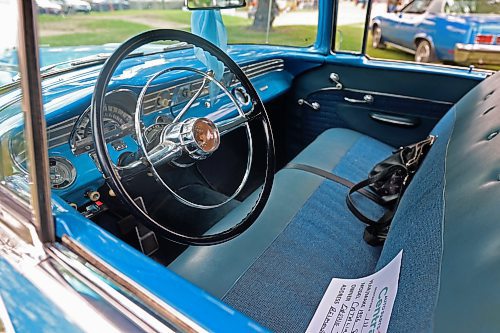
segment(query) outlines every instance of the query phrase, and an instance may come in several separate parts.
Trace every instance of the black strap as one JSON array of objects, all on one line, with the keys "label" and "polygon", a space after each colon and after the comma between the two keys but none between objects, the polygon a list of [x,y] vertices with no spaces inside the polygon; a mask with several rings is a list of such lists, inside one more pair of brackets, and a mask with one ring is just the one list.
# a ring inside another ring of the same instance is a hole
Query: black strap
[{"label": "black strap", "polygon": [[[378,197],[383,202],[382,206],[389,208],[381,218],[376,221],[369,218],[359,211],[355,205],[352,200],[352,194],[356,192],[361,193],[365,191],[364,188],[375,182],[386,177],[393,172],[399,168],[398,166],[392,166],[375,176],[366,179],[352,186],[349,191],[346,197],[346,202],[349,209],[359,220],[369,225],[388,225],[392,219],[394,214],[394,207],[389,207],[394,205],[395,202],[393,200],[389,201],[382,199],[384,198]],[[395,206],[397,208],[397,202]]]},{"label": "black strap", "polygon": [[[348,188],[352,188],[360,184],[356,184],[342,177],[336,175],[332,173],[319,168],[314,167],[309,165],[294,163],[290,163],[284,167],[290,169],[296,169],[315,174],[329,180],[333,181],[342,185]],[[367,185],[359,187],[356,191],[376,203],[380,205],[385,206],[387,203],[377,195],[374,193],[363,188]]]}]

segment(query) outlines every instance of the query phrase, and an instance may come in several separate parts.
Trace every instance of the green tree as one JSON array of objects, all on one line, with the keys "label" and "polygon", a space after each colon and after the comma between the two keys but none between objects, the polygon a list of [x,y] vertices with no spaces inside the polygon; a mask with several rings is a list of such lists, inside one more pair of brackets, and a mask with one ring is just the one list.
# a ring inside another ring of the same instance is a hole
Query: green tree
[{"label": "green tree", "polygon": [[[278,15],[279,11],[275,0],[259,0],[252,28],[254,30],[263,31],[267,30],[268,21],[271,28],[275,18]],[[271,11],[269,10],[269,6],[271,6]],[[271,16],[269,20],[269,11]]]}]

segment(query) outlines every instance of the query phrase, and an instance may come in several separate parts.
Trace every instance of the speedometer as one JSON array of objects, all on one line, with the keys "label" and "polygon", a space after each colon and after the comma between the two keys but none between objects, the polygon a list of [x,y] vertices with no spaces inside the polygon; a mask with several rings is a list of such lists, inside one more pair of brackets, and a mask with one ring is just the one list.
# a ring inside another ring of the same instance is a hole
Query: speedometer
[{"label": "speedometer", "polygon": [[[120,107],[112,105],[105,105],[103,118],[104,124],[104,130],[106,141],[111,142],[117,139],[132,133],[133,131],[133,116]],[[90,152],[93,148],[92,130],[89,115],[89,110],[87,110],[77,122],[73,131],[71,142],[72,149],[76,155],[84,152]]]}]

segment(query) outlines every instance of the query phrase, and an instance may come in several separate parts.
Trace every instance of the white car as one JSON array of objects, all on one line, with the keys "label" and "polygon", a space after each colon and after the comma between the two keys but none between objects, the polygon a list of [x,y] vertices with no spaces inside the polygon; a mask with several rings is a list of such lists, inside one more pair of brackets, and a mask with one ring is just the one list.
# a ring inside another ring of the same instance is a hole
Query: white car
[{"label": "white car", "polygon": [[62,6],[64,13],[68,14],[71,13],[83,12],[84,13],[90,13],[91,9],[91,5],[87,2],[82,0],[58,0],[57,2]]},{"label": "white car", "polygon": [[48,0],[36,0],[36,4],[38,8],[38,12],[41,14],[45,14],[60,15],[62,12],[62,8],[59,4],[52,2]]}]

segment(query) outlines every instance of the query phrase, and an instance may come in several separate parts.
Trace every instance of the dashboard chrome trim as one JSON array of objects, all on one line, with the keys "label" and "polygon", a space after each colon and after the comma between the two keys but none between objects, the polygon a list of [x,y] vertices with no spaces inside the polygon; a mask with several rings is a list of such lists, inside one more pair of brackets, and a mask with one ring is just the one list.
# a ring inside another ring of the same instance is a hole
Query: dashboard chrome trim
[{"label": "dashboard chrome trim", "polygon": [[[191,81],[185,81],[171,85],[166,88],[162,89],[146,94],[144,98],[144,114],[148,114],[174,106],[172,99],[177,93],[178,95],[181,88],[187,87],[191,90],[198,90],[202,83],[203,79],[202,78]],[[240,66],[249,79],[252,79],[265,74],[276,71],[277,72],[284,70],[284,59],[271,59],[255,63]],[[158,98],[170,98],[170,103],[166,106],[158,104]],[[234,77],[231,77],[230,81],[226,86],[231,87],[238,85],[238,82],[234,82]],[[227,69],[224,73],[223,77],[226,78],[231,74]]]}]

